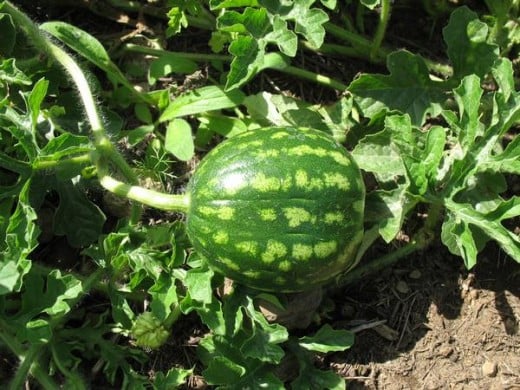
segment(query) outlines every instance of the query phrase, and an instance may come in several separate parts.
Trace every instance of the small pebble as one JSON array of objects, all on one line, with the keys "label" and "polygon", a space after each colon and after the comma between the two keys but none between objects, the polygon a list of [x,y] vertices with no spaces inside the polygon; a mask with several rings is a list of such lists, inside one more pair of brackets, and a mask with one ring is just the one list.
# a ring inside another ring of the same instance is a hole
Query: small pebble
[{"label": "small pebble", "polygon": [[356,312],[356,310],[353,306],[348,304],[344,304],[341,308],[341,313],[344,318],[353,318]]},{"label": "small pebble", "polygon": [[471,300],[475,300],[478,299],[479,295],[479,290],[475,289],[471,289],[469,292],[469,295]]},{"label": "small pebble", "polygon": [[396,285],[396,289],[399,293],[403,294],[407,294],[410,290],[410,289],[407,283],[401,280],[402,281],[398,281]]},{"label": "small pebble", "polygon": [[491,377],[495,377],[497,373],[498,369],[498,367],[496,363],[495,362],[487,361],[482,365],[482,372],[484,376]]},{"label": "small pebble", "polygon": [[453,354],[454,351],[452,347],[448,346],[445,345],[440,348],[438,352],[441,357],[446,358]]},{"label": "small pebble", "polygon": [[414,269],[416,270],[412,270],[409,275],[410,278],[416,280],[421,278],[422,274],[420,270]]}]

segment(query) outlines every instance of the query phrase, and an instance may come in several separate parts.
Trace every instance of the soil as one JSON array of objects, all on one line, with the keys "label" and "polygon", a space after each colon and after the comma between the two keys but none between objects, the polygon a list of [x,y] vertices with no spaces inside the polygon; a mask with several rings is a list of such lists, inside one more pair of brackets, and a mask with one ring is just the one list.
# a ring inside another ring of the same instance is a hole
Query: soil
[{"label": "soil", "polygon": [[[348,352],[329,356],[327,363],[349,380],[352,389],[520,389],[520,265],[507,258],[497,248],[489,248],[474,270],[467,271],[459,258],[453,257],[442,248],[434,248],[399,264],[374,278],[369,278],[335,296],[335,301],[343,315],[336,326],[342,323],[351,328],[366,329],[357,331],[355,345]],[[384,325],[370,327],[383,321]]]}]

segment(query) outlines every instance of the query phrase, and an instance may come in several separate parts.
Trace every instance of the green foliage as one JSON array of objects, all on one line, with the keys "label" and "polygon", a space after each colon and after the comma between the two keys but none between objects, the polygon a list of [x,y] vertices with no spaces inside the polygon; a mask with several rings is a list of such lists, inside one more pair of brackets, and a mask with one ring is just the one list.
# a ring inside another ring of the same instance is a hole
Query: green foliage
[{"label": "green foliage", "polygon": [[[520,173],[520,138],[516,135],[520,116],[516,51],[520,42],[518,1],[485,1],[488,10],[455,7],[449,2],[421,1],[426,19],[451,14],[443,32],[448,68],[410,49],[393,51],[383,39],[389,19],[381,10],[391,2],[368,0],[342,2],[303,0],[169,0],[160,14],[158,40],[141,33],[128,43],[111,46],[78,27],[58,20],[38,26],[6,1],[0,1],[0,294],[0,351],[15,363],[8,385],[15,389],[31,386],[84,389],[94,387],[171,389],[183,385],[195,373],[216,388],[345,389],[345,382],[337,373],[316,368],[314,355],[347,350],[355,341],[352,333],[325,323],[297,332],[267,320],[259,308],[260,299],[284,307],[283,295],[267,295],[235,283],[231,287],[211,269],[187,238],[184,221],[175,214],[144,210],[127,199],[170,211],[185,211],[185,198],[137,187],[138,174],[172,193],[184,184],[185,163],[213,148],[222,139],[267,126],[312,127],[330,134],[350,148],[358,166],[375,180],[365,200],[365,236],[355,262],[378,237],[390,244],[419,208],[428,215],[423,227],[411,234],[408,251],[425,248],[431,239],[438,239],[470,269],[479,261],[479,253],[493,240],[510,259],[520,262],[520,240],[513,227],[520,214],[520,198],[508,184]],[[281,91],[271,79],[257,77],[268,69],[292,81],[302,79],[339,92],[330,102],[309,101]],[[388,74],[363,73],[353,80],[340,81],[308,70],[327,60],[340,55],[349,66],[386,61]],[[180,338],[187,325],[202,329],[196,360],[185,366],[155,367],[154,379],[147,374],[158,354],[182,354]],[[207,38],[208,50],[224,54],[170,51],[188,28]],[[289,360],[299,364],[286,383],[275,369]],[[76,60],[52,44],[49,34],[78,56]],[[381,15],[373,32],[359,18],[376,16]],[[108,188],[123,212],[115,214],[106,193]],[[358,20],[351,21],[348,12],[356,8]],[[82,61],[82,69],[70,70],[75,61]],[[317,62],[303,62],[309,52]],[[86,72],[85,84],[77,83]]]}]

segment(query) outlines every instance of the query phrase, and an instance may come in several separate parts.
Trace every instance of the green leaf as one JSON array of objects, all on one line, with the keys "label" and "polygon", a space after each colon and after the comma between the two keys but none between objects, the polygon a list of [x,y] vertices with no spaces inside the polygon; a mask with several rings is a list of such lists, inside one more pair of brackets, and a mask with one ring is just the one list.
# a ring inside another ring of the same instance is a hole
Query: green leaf
[{"label": "green leaf", "polygon": [[373,10],[378,6],[380,5],[381,1],[382,0],[360,0],[360,3],[371,10]]},{"label": "green leaf", "polygon": [[276,43],[280,51],[284,54],[288,56],[293,57],[296,55],[298,46],[298,39],[296,34],[288,29],[286,21],[282,19],[279,15],[274,15],[272,22],[273,31],[271,33],[267,34],[265,38],[267,41]]},{"label": "green leaf", "polygon": [[153,390],[167,390],[177,388],[185,384],[188,378],[193,375],[193,369],[174,368],[169,369],[166,374],[161,371],[157,372],[153,384]]},{"label": "green leaf", "polygon": [[473,74],[481,78],[485,76],[491,69],[494,63],[498,59],[499,53],[498,45],[490,44],[485,40],[488,34],[488,27],[485,23],[478,21],[478,15],[467,7],[464,6],[457,9],[452,13],[448,24],[443,30],[443,36],[447,46],[447,53],[453,65],[454,71],[453,77],[456,79],[461,79],[465,76]]},{"label": "green leaf", "polygon": [[66,44],[82,56],[104,71],[111,72],[117,71],[108,54],[102,44],[94,37],[85,31],[73,25],[59,21],[55,21],[51,22],[47,22],[40,25],[40,28],[49,33]]},{"label": "green leaf", "polygon": [[212,10],[216,10],[224,8],[229,8],[246,7],[250,6],[253,7],[258,5],[258,1],[256,0],[210,0],[209,2],[211,11]]},{"label": "green leaf", "polygon": [[31,124],[34,132],[38,123],[38,117],[40,113],[40,108],[42,103],[45,98],[49,84],[47,80],[43,79],[39,79],[35,84],[32,90],[29,94],[27,98],[27,104],[28,112],[30,116]]},{"label": "green leaf", "polygon": [[246,373],[246,369],[240,365],[235,363],[223,356],[216,356],[210,361],[208,366],[203,372],[203,377],[207,380],[209,384],[232,384],[238,382],[242,376]]},{"label": "green leaf", "polygon": [[11,15],[2,13],[0,13],[0,31],[2,31],[2,38],[0,41],[0,55],[3,57],[9,57],[13,50],[15,46],[16,42],[16,30]]},{"label": "green leaf", "polygon": [[166,131],[164,147],[166,151],[172,154],[182,161],[188,161],[194,156],[194,143],[191,128],[189,124],[186,120],[180,118],[176,118],[169,122]]},{"label": "green leaf", "polygon": [[313,367],[306,367],[306,369],[300,371],[299,377],[291,383],[291,388],[301,390],[314,390],[318,389],[339,390],[345,390],[346,388],[345,380],[335,373],[331,371],[325,371],[319,370]]},{"label": "green leaf", "polygon": [[458,127],[459,125],[460,133],[458,138],[464,152],[467,152],[473,145],[479,129],[480,124],[479,117],[480,102],[483,92],[480,86],[480,79],[475,75],[471,75],[464,78],[458,88],[454,89],[454,96],[459,108],[460,117]]},{"label": "green leaf", "polygon": [[444,150],[446,142],[446,129],[439,126],[433,126],[428,131],[425,141],[424,149],[421,157],[422,165],[424,169],[424,173],[427,179],[431,183],[435,183],[441,160],[442,160]]},{"label": "green leaf", "polygon": [[18,203],[14,212],[9,219],[5,234],[5,245],[0,252],[0,295],[7,294],[13,291],[19,291],[22,285],[22,279],[29,271],[31,267],[31,262],[28,257],[37,245],[37,239],[39,230],[35,222],[37,218],[36,212],[31,206],[29,202],[29,197],[31,181],[29,180],[23,185],[18,198]]},{"label": "green leaf", "polygon": [[166,31],[166,35],[168,38],[173,36],[179,33],[182,28],[186,28],[189,24],[187,16],[183,10],[179,7],[171,7],[167,13],[168,21],[168,27]]},{"label": "green leaf", "polygon": [[421,126],[428,114],[435,116],[439,114],[441,109],[441,104],[444,100],[444,83],[431,80],[424,60],[419,56],[403,50],[389,54],[387,58],[387,67],[390,72],[389,76],[368,74],[361,76],[350,84],[349,91],[354,94],[356,102],[366,117],[372,118],[384,111],[398,110],[402,113],[407,113],[410,117],[414,126]]},{"label": "green leaf", "polygon": [[376,222],[379,227],[379,233],[385,242],[389,243],[394,239],[401,229],[407,212],[411,207],[409,197],[407,193],[405,185],[401,185],[392,190],[377,190],[372,192],[367,195],[367,207],[366,205],[367,215],[365,219]]},{"label": "green leaf", "polygon": [[113,63],[103,45],[94,37],[85,31],[73,25],[59,21],[42,23],[40,26],[41,29],[49,33],[64,43],[86,59],[107,73],[108,77],[123,85],[134,94],[135,92],[133,86],[126,78],[119,68]]},{"label": "green leaf", "polygon": [[396,176],[405,176],[406,170],[399,149],[392,139],[391,134],[388,130],[383,130],[377,133],[365,136],[356,146],[352,152],[353,157],[360,168],[366,171],[374,173],[379,182],[393,182]]},{"label": "green leaf", "polygon": [[164,122],[172,119],[178,117],[197,114],[224,109],[234,108],[242,103],[245,96],[240,90],[225,91],[221,87],[215,86],[208,86],[196,89],[179,96],[168,105],[160,117],[159,121]]},{"label": "green leaf", "polygon": [[250,34],[252,38],[259,39],[265,36],[272,28],[265,8],[261,8],[257,9],[248,7],[241,13],[234,11],[228,11],[222,14],[217,20],[217,28],[223,31],[236,32],[242,33],[246,32]]},{"label": "green leaf", "polygon": [[[204,114],[198,118],[200,125],[198,131],[205,131],[218,134],[229,138],[241,133],[247,131],[247,125],[241,119],[233,117],[223,115],[209,114]],[[199,135],[197,132],[197,139]]]},{"label": "green leaf", "polygon": [[[280,338],[275,332],[268,332],[260,330],[255,330],[252,336],[242,345],[241,350],[244,354],[244,356],[257,359],[264,362],[279,364],[285,354],[284,350],[273,342]],[[281,333],[286,330],[285,330],[280,330]]]},{"label": "green leaf", "polygon": [[214,274],[211,270],[203,268],[205,269],[190,269],[186,275],[184,282],[192,299],[200,302],[206,304],[210,304],[213,300],[213,291],[211,283]]},{"label": "green leaf", "polygon": [[21,323],[27,322],[43,313],[56,317],[62,316],[70,312],[72,308],[69,301],[75,302],[75,299],[83,293],[83,289],[81,281],[71,274],[62,275],[61,270],[52,270],[45,277],[35,272],[30,272],[26,277],[24,284],[25,287],[22,294],[22,303],[20,311],[16,315],[16,319]]},{"label": "green leaf", "polygon": [[36,319],[26,323],[24,331],[22,331],[20,336],[25,340],[32,344],[45,344],[50,342],[53,335],[52,328],[48,321],[41,319]]},{"label": "green leaf", "polygon": [[330,325],[326,324],[318,330],[314,336],[305,336],[299,339],[299,345],[307,350],[324,353],[336,351],[343,351],[350,348],[354,343],[354,333],[346,330],[335,330]]},{"label": "green leaf", "polygon": [[172,308],[178,304],[177,289],[175,283],[175,279],[166,273],[162,273],[152,287],[148,289],[148,292],[152,298],[152,302],[150,304],[150,309],[157,319],[161,321],[165,321],[172,311]]},{"label": "green leaf", "polygon": [[148,72],[148,83],[154,86],[157,80],[173,73],[182,74],[190,74],[194,72],[198,69],[198,65],[194,61],[181,57],[176,54],[167,53],[161,56],[151,62]]},{"label": "green leaf", "polygon": [[137,317],[131,330],[131,334],[137,345],[146,348],[156,349],[162,346],[167,340],[170,335],[169,330],[164,327],[163,323],[159,320],[150,312],[144,312]]},{"label": "green leaf", "polygon": [[226,86],[225,85],[226,91],[230,91],[238,87],[255,75],[260,68],[264,57],[263,47],[260,47],[257,41],[253,37],[247,36],[239,36],[233,41],[229,47],[229,51],[234,57],[231,63],[230,70],[227,77]]},{"label": "green leaf", "polygon": [[60,202],[55,214],[54,223],[54,230],[57,235],[66,235],[67,239],[71,246],[76,247],[85,247],[97,241],[106,219],[102,211],[92,202],[87,198],[84,192],[71,182],[64,182],[57,180],[57,188],[60,198]]},{"label": "green leaf", "polygon": [[520,175],[520,137],[516,136],[507,146],[505,150],[502,153],[492,156],[480,166],[483,169],[489,169],[493,171],[500,172],[509,173],[513,174]]},{"label": "green leaf", "polygon": [[311,6],[316,0],[294,0],[291,10],[284,19],[292,20],[295,24],[295,29],[296,33],[302,34],[310,43],[314,48],[320,48],[324,40],[325,34],[325,29],[323,25],[329,20],[328,14],[324,11],[318,8],[311,8]]},{"label": "green leaf", "polygon": [[452,253],[463,258],[466,267],[469,269],[476,265],[478,249],[470,226],[462,220],[458,220],[454,214],[448,214],[447,217],[442,226],[441,235],[441,239],[444,244],[450,251]]},{"label": "green leaf", "polygon": [[498,85],[499,89],[498,93],[502,95],[503,101],[508,101],[511,95],[515,90],[514,74],[512,62],[506,58],[499,58],[495,63],[491,70],[494,77]]},{"label": "green leaf", "polygon": [[31,79],[20,70],[16,65],[16,59],[12,58],[8,58],[0,61],[0,80],[4,81],[8,84],[25,85],[31,85],[32,83]]},{"label": "green leaf", "polygon": [[[505,202],[503,207],[496,207],[502,212],[494,211],[483,213],[476,211],[470,204],[461,204],[450,200],[446,201],[446,206],[453,215],[451,218],[452,226],[450,230],[454,235],[463,235],[457,242],[460,251],[460,255],[464,257],[465,263],[470,267],[474,264],[476,260],[474,252],[475,244],[470,231],[466,228],[471,225],[480,229],[490,238],[496,241],[504,251],[516,261],[520,263],[520,238],[514,233],[506,229],[501,223],[501,219],[509,218],[520,210],[518,206],[518,197]],[[503,212],[503,210],[513,209],[513,212]],[[449,243],[448,239],[443,239],[444,244]],[[447,246],[453,250],[453,245]]]}]

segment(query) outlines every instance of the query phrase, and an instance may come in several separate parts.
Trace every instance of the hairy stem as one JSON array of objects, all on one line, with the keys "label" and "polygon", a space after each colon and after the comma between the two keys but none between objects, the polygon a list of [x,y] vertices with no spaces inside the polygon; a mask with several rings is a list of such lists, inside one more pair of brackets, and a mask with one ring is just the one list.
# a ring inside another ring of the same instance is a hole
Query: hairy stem
[{"label": "hairy stem", "polygon": [[33,162],[32,167],[33,170],[37,171],[41,170],[54,169],[61,167],[72,166],[76,166],[87,165],[92,163],[90,153],[88,153],[81,155],[72,157],[59,160],[37,160]]},{"label": "hairy stem", "polygon": [[115,194],[161,210],[183,212],[187,212],[189,205],[189,196],[186,194],[182,195],[166,194],[143,188],[143,187],[132,185],[119,181],[108,175],[104,169],[99,170],[102,164],[98,168],[98,174],[101,185],[106,189]]}]

